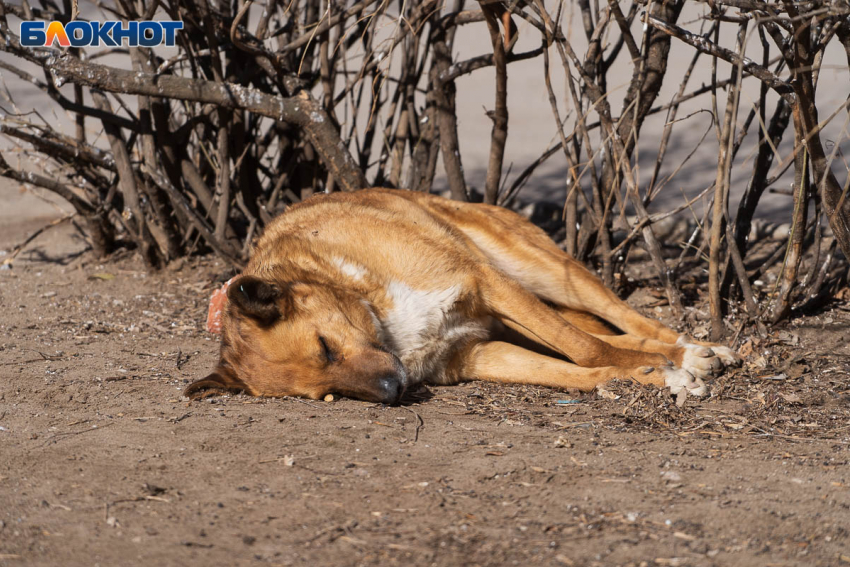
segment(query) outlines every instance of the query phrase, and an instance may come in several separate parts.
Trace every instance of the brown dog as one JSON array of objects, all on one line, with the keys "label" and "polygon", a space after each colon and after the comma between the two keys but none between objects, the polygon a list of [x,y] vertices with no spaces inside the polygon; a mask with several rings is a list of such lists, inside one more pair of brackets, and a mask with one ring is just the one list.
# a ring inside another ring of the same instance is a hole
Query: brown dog
[{"label": "brown dog", "polygon": [[[737,361],[737,355],[727,347],[697,344],[631,309],[580,264],[560,250],[543,232],[516,214],[500,207],[451,201],[423,193],[376,189],[317,196],[292,207],[270,224],[256,246],[248,267],[229,287],[223,316],[220,363],[210,375],[186,387],[185,395],[196,396],[209,389],[240,391],[259,396],[300,396],[317,399],[331,393],[382,403],[397,403],[405,390],[416,383],[451,384],[474,379],[588,390],[612,378],[631,378],[699,396],[707,391],[702,379]],[[512,342],[497,339],[513,332]]]}]

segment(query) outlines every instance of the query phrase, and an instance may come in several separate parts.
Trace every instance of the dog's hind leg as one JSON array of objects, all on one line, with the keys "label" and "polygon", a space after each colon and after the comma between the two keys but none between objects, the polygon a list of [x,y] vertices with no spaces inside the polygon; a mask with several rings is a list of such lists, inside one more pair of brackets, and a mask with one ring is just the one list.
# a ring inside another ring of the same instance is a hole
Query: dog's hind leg
[{"label": "dog's hind leg", "polygon": [[[702,377],[717,370],[718,362],[725,366],[737,364],[740,360],[736,353],[726,346],[711,344],[697,344],[655,320],[641,315],[604,286],[600,280],[580,263],[562,251],[541,231],[514,213],[504,210],[488,210],[488,216],[495,221],[483,227],[479,223],[463,230],[486,255],[493,265],[538,296],[553,304],[566,320],[575,322],[577,326],[597,335],[610,334],[610,330],[602,328],[586,314],[599,318],[637,339],[650,339],[671,345],[672,349],[654,348],[648,352],[660,352],[678,364]],[[510,239],[496,234],[500,225],[512,219],[518,225],[510,233]],[[626,339],[621,339],[614,345],[631,349],[644,348]]]},{"label": "dog's hind leg", "polygon": [[580,366],[587,367],[615,366],[627,368],[642,366],[660,366],[671,364],[664,355],[619,348],[581,330],[568,322],[517,281],[490,267],[482,266],[477,279],[476,286],[487,312],[518,333],[567,357]]},{"label": "dog's hind leg", "polygon": [[598,317],[584,311],[579,311],[553,304],[552,308],[563,318],[571,324],[588,333],[596,335],[616,335],[621,334],[604,321]]},{"label": "dog's hind leg", "polygon": [[631,335],[669,343],[676,343],[680,336],[676,331],[668,328],[658,321],[643,316],[620,299],[595,276],[581,264],[553,245],[544,247],[533,240],[521,238],[518,245],[507,250],[497,259],[495,255],[491,257],[498,268],[519,281],[528,289],[540,297],[565,310],[588,313]]},{"label": "dog's hind leg", "polygon": [[620,299],[580,263],[558,248],[544,232],[519,215],[504,208],[479,204],[461,204],[453,202],[433,202],[434,211],[456,227],[486,256],[490,264],[521,284],[526,289],[554,305],[578,312],[586,312],[610,323],[624,332],[643,338],[649,338],[669,343],[676,343],[680,335],[657,321],[644,317]]},{"label": "dog's hind leg", "polygon": [[477,343],[458,355],[450,367],[459,381],[484,380],[505,383],[529,384],[560,388],[576,388],[583,391],[590,391],[598,385],[614,378],[633,379],[641,383],[670,387],[673,394],[685,389],[690,395],[702,396],[707,392],[704,383],[686,371],[670,367],[657,367],[645,366],[633,368],[626,368],[613,366],[592,368],[587,368],[530,351],[509,343],[495,341]]},{"label": "dog's hind leg", "polygon": [[[687,356],[699,358],[719,358],[725,365],[737,363],[738,357],[730,348],[717,345],[695,345],[684,336],[653,319],[645,317],[633,309],[602,284],[600,280],[580,263],[559,249],[544,232],[517,214],[504,208],[478,204],[464,204],[452,202],[436,202],[431,204],[435,212],[459,229],[480,250],[493,266],[530,292],[554,305],[564,318],[582,329],[600,336],[611,332],[593,318],[601,319],[633,337],[675,345],[676,353],[672,360],[683,359]],[[697,361],[690,367],[715,366],[714,361]],[[696,346],[711,346],[712,353]]]}]

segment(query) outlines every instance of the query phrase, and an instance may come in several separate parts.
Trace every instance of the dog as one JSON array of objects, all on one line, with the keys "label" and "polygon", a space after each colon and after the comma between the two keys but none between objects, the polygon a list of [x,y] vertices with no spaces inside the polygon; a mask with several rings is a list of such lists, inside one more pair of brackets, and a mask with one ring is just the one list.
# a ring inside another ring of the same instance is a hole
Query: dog
[{"label": "dog", "polygon": [[703,396],[707,390],[703,380],[740,360],[729,347],[695,342],[630,308],[580,263],[558,248],[542,230],[510,210],[490,205],[459,202],[424,193],[385,189],[369,189],[351,193],[320,194],[291,207],[266,227],[244,272],[230,283],[221,315],[221,358],[213,373],[187,386],[184,393],[192,399],[218,391],[241,391],[254,396],[322,398],[330,394],[387,404],[397,404],[406,390],[419,383],[446,385],[475,380],[589,390],[616,377],[669,388],[673,394]]}]

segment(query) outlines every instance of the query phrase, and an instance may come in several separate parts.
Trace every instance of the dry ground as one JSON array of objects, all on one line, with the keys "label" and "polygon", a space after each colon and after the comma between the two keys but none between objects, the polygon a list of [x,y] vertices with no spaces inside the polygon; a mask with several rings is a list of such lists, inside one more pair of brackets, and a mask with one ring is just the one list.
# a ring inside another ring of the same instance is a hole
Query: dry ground
[{"label": "dry ground", "polygon": [[[208,295],[228,272],[213,259],[198,258],[151,276],[128,253],[100,266],[90,260],[68,225],[41,236],[0,280],[0,565],[548,565],[850,565],[850,392],[847,302],[834,301],[822,313],[804,318],[744,347],[751,352],[745,367],[714,382],[712,397],[678,406],[665,392],[619,382],[592,394],[478,383],[420,391],[399,408],[353,401],[262,400],[239,396],[190,403],[179,396],[183,385],[208,371],[217,359],[217,341],[202,330]],[[0,251],[41,224],[0,231]],[[637,293],[630,300],[645,310],[653,295]]]}]

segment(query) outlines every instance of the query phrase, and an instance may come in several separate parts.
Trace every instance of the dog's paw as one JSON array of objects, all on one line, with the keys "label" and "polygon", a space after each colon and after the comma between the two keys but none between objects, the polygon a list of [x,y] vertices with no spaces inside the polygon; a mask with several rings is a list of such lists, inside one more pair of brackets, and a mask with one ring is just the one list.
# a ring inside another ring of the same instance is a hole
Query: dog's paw
[{"label": "dog's paw", "polygon": [[679,368],[663,368],[659,370],[665,373],[665,385],[670,388],[671,394],[676,395],[683,391],[690,395],[701,397],[707,394],[707,388],[702,379],[696,377],[686,370]]},{"label": "dog's paw", "polygon": [[717,345],[718,346],[712,346],[711,349],[726,367],[731,366],[740,366],[742,362],[742,358],[731,348]]},{"label": "dog's paw", "polygon": [[680,346],[685,350],[682,358],[681,368],[697,378],[704,379],[719,374],[724,367],[724,363],[713,348],[706,347],[692,344],[685,344]]},{"label": "dog's paw", "polygon": [[741,365],[741,359],[735,351],[726,346],[711,344],[697,344],[690,341],[684,334],[677,340],[677,345],[686,349],[681,367],[690,371],[696,376],[703,378],[713,374],[717,374],[727,367]]}]

